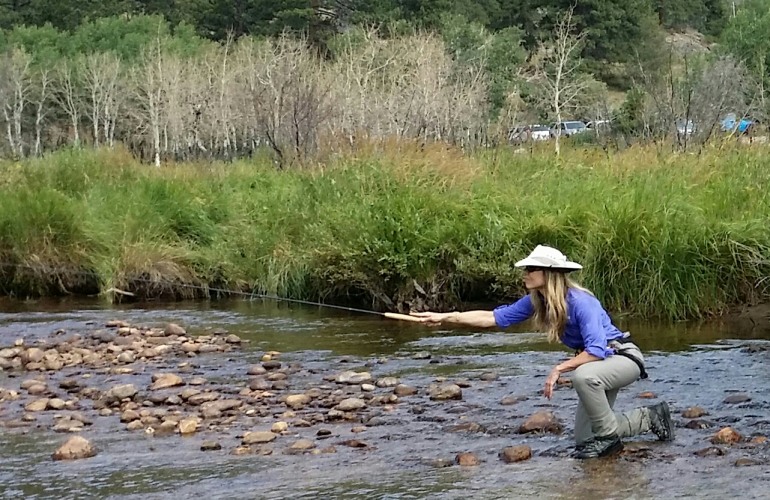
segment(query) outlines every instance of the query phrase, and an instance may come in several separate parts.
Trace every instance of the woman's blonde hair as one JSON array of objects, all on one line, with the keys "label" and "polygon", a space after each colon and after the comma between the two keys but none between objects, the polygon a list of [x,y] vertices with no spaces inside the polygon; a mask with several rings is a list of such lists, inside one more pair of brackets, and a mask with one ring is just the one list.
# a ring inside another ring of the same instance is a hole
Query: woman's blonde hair
[{"label": "woman's blonde hair", "polygon": [[565,273],[543,269],[545,284],[542,290],[532,290],[530,294],[534,310],[533,320],[537,329],[546,333],[549,342],[556,342],[560,341],[564,333],[568,317],[567,302],[567,293],[570,288],[581,290],[591,294],[591,292],[573,280]]}]

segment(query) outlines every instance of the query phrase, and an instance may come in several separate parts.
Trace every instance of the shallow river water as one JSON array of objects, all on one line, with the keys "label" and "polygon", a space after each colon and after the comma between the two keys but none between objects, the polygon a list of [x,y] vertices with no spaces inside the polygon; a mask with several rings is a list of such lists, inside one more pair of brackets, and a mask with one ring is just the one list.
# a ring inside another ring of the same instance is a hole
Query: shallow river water
[{"label": "shallow river water", "polygon": [[[148,385],[153,372],[178,372],[184,377],[201,376],[219,387],[237,390],[249,384],[248,367],[259,363],[265,351],[279,351],[281,363],[295,363],[302,368],[289,379],[288,395],[321,385],[336,386],[322,378],[347,370],[371,372],[375,380],[389,375],[419,389],[418,395],[401,398],[396,404],[367,408],[360,422],[334,421],[293,428],[272,443],[273,454],[232,455],[244,431],[269,430],[287,408],[277,408],[267,417],[245,417],[228,428],[204,429],[189,437],[126,431],[117,414],[103,418],[86,406],[80,409],[94,419],[81,433],[100,450],[94,458],[67,462],[53,462],[50,455],[69,436],[51,431],[52,415],[44,415],[26,427],[3,425],[22,416],[24,400],[0,403],[0,498],[268,498],[452,498],[770,498],[770,445],[748,443],[753,437],[770,435],[770,328],[764,325],[619,324],[630,331],[647,356],[649,376],[620,392],[615,408],[621,410],[668,400],[678,427],[675,443],[659,443],[650,435],[629,440],[622,456],[583,462],[570,458],[572,421],[577,400],[573,389],[560,387],[550,402],[542,397],[542,384],[550,368],[571,353],[543,342],[542,335],[519,331],[432,328],[352,313],[250,301],[113,306],[84,302],[0,302],[0,349],[23,337],[26,344],[65,332],[86,334],[103,328],[108,319],[159,327],[171,321],[183,325],[191,335],[204,335],[221,328],[250,342],[238,350],[158,361],[125,375],[91,374],[91,383]],[[535,411],[551,409],[566,427],[562,435],[517,435],[517,427]],[[462,401],[430,401],[425,390],[437,380],[464,381]],[[744,436],[743,443],[721,446],[722,455],[702,457],[694,452],[713,446],[708,440],[722,427],[731,426]],[[319,448],[334,445],[336,453],[287,454],[284,448],[301,437],[314,440]],[[504,447],[529,444],[534,456],[526,462],[506,464],[497,456]],[[36,373],[0,371],[0,388],[20,391],[20,383]],[[696,405],[710,413],[702,418],[707,428],[687,428],[682,411]],[[481,460],[478,466],[451,465],[457,453],[472,452]],[[200,451],[203,440],[217,440],[222,450]],[[749,400],[731,405],[723,400],[732,394],[746,394]],[[65,370],[55,377],[82,376],[87,369]],[[369,445],[358,449],[340,444],[353,438]],[[502,404],[505,396],[520,396],[517,404]],[[645,390],[656,394],[656,399],[638,399]],[[330,430],[330,436],[318,437],[318,429]],[[392,394],[392,389],[376,389],[375,394]],[[185,373],[176,368],[190,362]],[[748,466],[735,465],[742,458]]]}]

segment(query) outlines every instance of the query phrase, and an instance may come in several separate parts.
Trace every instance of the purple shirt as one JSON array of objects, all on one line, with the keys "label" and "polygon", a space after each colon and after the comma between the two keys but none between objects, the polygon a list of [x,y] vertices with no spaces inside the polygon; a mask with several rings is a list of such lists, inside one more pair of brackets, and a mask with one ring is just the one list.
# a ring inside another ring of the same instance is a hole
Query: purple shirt
[{"label": "purple shirt", "polygon": [[[590,354],[602,359],[614,354],[613,350],[607,347],[609,341],[623,337],[623,333],[613,325],[609,316],[600,303],[593,295],[584,291],[570,288],[567,294],[567,311],[568,317],[562,341],[565,345],[573,349],[583,349]],[[533,315],[534,309],[530,295],[526,295],[513,304],[498,307],[493,311],[495,320],[498,327],[505,328],[511,325],[525,321]]]}]

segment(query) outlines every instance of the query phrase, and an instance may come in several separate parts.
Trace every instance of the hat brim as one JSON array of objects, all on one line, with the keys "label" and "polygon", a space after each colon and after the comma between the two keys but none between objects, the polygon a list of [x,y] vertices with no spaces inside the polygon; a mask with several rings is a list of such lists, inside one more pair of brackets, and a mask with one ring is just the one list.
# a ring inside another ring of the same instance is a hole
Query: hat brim
[{"label": "hat brim", "polygon": [[578,263],[572,262],[567,262],[563,264],[557,265],[548,265],[530,257],[524,259],[515,263],[514,266],[518,268],[525,267],[538,267],[556,270],[567,271],[573,271],[580,270],[584,267]]}]

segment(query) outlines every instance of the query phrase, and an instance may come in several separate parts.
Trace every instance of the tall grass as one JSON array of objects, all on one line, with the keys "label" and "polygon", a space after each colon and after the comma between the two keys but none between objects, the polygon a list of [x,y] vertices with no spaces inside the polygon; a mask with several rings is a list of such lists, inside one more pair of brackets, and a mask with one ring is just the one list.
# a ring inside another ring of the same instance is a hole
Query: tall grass
[{"label": "tall grass", "polygon": [[127,290],[141,296],[176,298],[208,297],[213,287],[392,309],[461,307],[464,301],[502,302],[523,293],[514,263],[539,243],[555,245],[586,267],[577,277],[615,311],[675,319],[719,314],[731,307],[770,299],[770,196],[770,163],[763,150],[712,150],[700,155],[658,156],[654,149],[631,149],[611,156],[592,150],[570,149],[559,160],[545,152],[518,154],[503,148],[472,158],[445,146],[382,142],[330,160],[314,169],[278,172],[268,161],[175,165],[158,169],[137,164],[123,151],[68,151],[23,163],[0,163],[0,292],[19,296]]}]

